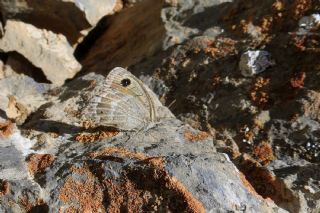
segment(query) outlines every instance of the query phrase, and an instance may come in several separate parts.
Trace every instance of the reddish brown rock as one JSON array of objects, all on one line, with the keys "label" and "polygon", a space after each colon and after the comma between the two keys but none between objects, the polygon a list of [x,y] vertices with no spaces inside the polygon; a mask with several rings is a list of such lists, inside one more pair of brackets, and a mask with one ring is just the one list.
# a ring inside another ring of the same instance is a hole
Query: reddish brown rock
[{"label": "reddish brown rock", "polygon": [[0,197],[5,195],[9,192],[10,188],[10,186],[9,182],[4,180],[0,180]]},{"label": "reddish brown rock", "polygon": [[41,173],[52,164],[55,159],[56,158],[52,155],[48,154],[31,154],[27,159],[28,167],[30,174],[34,176],[40,173]]}]

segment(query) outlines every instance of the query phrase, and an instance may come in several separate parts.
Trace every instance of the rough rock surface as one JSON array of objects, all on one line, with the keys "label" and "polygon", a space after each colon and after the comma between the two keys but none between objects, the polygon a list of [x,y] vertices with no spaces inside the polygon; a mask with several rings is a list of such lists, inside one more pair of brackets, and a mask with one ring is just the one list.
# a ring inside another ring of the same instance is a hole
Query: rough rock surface
[{"label": "rough rock surface", "polygon": [[[238,167],[247,177],[259,194],[272,199],[280,206],[292,212],[317,212],[319,208],[318,190],[319,178],[318,170],[319,164],[319,88],[318,84],[319,80],[319,24],[312,22],[308,27],[302,26],[300,20],[306,20],[305,16],[319,9],[319,3],[312,1],[266,1],[257,5],[252,1],[247,2],[240,0],[203,9],[201,13],[193,14],[187,19],[179,20],[180,25],[197,27],[199,33],[186,41],[130,67],[134,73],[146,81],[153,90],[157,92],[177,117],[195,127],[213,133],[218,141],[216,145],[220,151],[229,153]],[[265,72],[250,78],[242,77],[238,65],[241,54],[249,49],[261,49],[263,47],[273,55],[276,65],[268,68]],[[241,166],[238,160],[240,153],[247,153],[253,158]],[[296,176],[299,172],[307,170],[312,167],[313,174],[303,178]],[[208,33],[217,22],[222,29],[219,35]],[[255,161],[253,171],[265,168],[267,172],[262,173],[245,170],[250,165]],[[283,194],[282,190],[291,192]],[[265,182],[265,186],[261,186],[261,182]],[[220,11],[218,16],[214,11]],[[277,182],[278,177],[282,185]],[[291,168],[296,168],[294,173]]]},{"label": "rough rock surface", "polygon": [[57,35],[50,31],[38,29],[32,25],[17,21],[8,20],[5,27],[5,33],[3,37],[0,41],[0,49],[7,52],[15,51],[23,55],[37,67],[41,68],[48,80],[57,85],[63,84],[65,79],[71,78],[81,69],[81,65],[76,61],[73,55],[73,50],[63,35],[59,34]]},{"label": "rough rock surface", "polygon": [[[0,94],[0,180],[0,210],[54,212],[59,210],[78,211],[106,211],[127,210],[135,212],[146,211],[180,211],[200,212],[204,210],[215,212],[269,212],[318,213],[320,208],[320,136],[319,132],[320,126],[320,68],[319,60],[320,2],[311,0],[246,0],[222,1],[200,0],[162,1],[140,0],[109,1],[112,13],[124,7],[119,13],[101,18],[87,18],[96,11],[93,0],[79,6],[82,1],[52,1],[45,4],[30,0],[27,5],[22,1],[0,1],[3,18],[8,22],[23,22],[36,28],[65,36],[69,47],[76,48],[74,61],[78,60],[84,67],[76,77],[61,87],[51,87],[41,69],[34,66],[29,56],[20,51],[0,54],[0,89],[5,92]],[[113,66],[129,66],[129,70],[147,84],[178,119],[160,123],[148,131],[135,134],[101,127],[93,128],[90,123],[80,121],[82,109],[94,88],[104,77]],[[270,53],[276,63],[260,73],[247,77],[242,75],[238,65],[244,52],[262,50]],[[60,26],[65,21],[66,31],[54,26]],[[31,17],[40,17],[41,22],[32,21]],[[96,25],[88,34],[91,25]]]},{"label": "rough rock surface", "polygon": [[[100,33],[99,39],[93,41],[90,39],[84,41],[83,47],[78,49],[78,52],[86,52],[80,58],[81,63],[84,67],[84,70],[88,70],[102,73],[116,66],[126,67],[131,65],[152,54],[157,50],[161,49],[162,45],[162,40],[165,35],[165,30],[160,15],[163,4],[163,0],[155,1],[151,0],[147,0],[136,3],[134,7],[130,7],[123,9],[120,13],[101,21],[99,31],[93,31],[87,36],[90,38]],[[91,42],[93,43],[88,50],[86,48]],[[144,17],[140,15],[144,13]]]},{"label": "rough rock surface", "polygon": [[16,120],[18,124],[22,124],[30,114],[38,109],[42,104],[46,103],[47,99],[44,93],[46,93],[50,87],[49,85],[45,84],[41,84],[36,82],[31,78],[27,76],[21,75],[11,76],[0,80],[0,89],[1,93],[0,98],[0,112],[2,117],[7,117]]},{"label": "rough rock surface", "polygon": [[[85,125],[80,119],[81,110],[96,86],[104,80],[103,76],[91,74],[68,83],[58,91],[50,92],[58,98],[41,106],[37,112],[33,113],[22,127],[22,137],[17,130],[1,142],[1,178],[8,188],[0,198],[0,210],[29,211],[37,209],[44,211],[48,209],[54,212],[63,210],[68,211],[112,212],[121,209],[138,212],[145,211],[184,211],[188,212],[225,211],[268,212],[273,211],[285,212],[274,205],[271,200],[265,200],[253,191],[250,186],[229,159],[227,155],[215,152],[211,137],[206,133],[195,130],[174,118],[158,123],[151,129],[135,133],[125,132],[119,132],[109,129],[93,129]],[[10,163],[16,162],[14,168]],[[14,193],[18,188],[19,193]]]},{"label": "rough rock surface", "polygon": [[0,5],[3,22],[2,25],[0,44],[0,50],[8,53],[14,51],[20,53],[36,67],[41,69],[49,81],[56,85],[62,85],[66,79],[70,79],[81,69],[81,65],[73,56],[76,45],[80,42],[93,26],[97,24],[102,17],[112,14],[122,9],[123,5],[121,0],[94,1],[72,0],[61,1],[55,0],[46,1],[46,4],[36,1],[15,1],[0,1]]},{"label": "rough rock surface", "polygon": [[122,1],[118,0],[111,0],[95,1],[91,0],[87,1],[81,0],[66,0],[62,1],[58,0],[50,0],[45,3],[34,0],[16,0],[8,1],[4,0],[0,2],[0,4],[4,22],[11,19],[18,20],[34,25],[37,29],[45,29],[53,32],[56,34],[63,34],[71,44],[75,44],[79,39],[83,37],[82,31],[86,31],[93,26],[95,26],[101,18],[107,15],[110,15],[122,8]]},{"label": "rough rock surface", "polygon": [[[105,68],[110,69],[116,66],[126,67],[134,64],[148,56],[152,55],[161,48],[165,49],[175,44],[181,43],[191,37],[202,33],[201,29],[183,23],[188,21],[191,15],[199,14],[208,8],[228,2],[230,0],[214,1],[201,0],[193,1],[168,1],[160,0],[158,1],[146,0],[137,2],[133,8],[132,6],[121,11],[121,13],[102,21],[98,32],[94,31],[93,36],[98,33],[102,35],[94,42],[90,39],[84,44],[93,43],[87,51],[79,58],[86,70],[97,72],[104,72]],[[215,10],[215,14],[220,14],[219,10]],[[212,33],[208,32],[208,34],[219,34],[219,28],[217,33]],[[216,27],[213,22],[212,30]],[[144,16],[140,16],[143,12]],[[212,22],[215,20],[213,17]]]}]

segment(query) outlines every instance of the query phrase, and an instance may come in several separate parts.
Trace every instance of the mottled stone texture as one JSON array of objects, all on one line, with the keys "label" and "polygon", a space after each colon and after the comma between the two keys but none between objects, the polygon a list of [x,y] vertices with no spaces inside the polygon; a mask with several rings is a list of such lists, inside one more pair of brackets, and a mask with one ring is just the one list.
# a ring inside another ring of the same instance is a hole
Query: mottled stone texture
[{"label": "mottled stone texture", "polygon": [[[43,1],[33,0],[0,0],[1,13],[0,70],[0,212],[227,212],[269,212],[318,213],[320,208],[320,177],[319,173],[320,147],[320,89],[319,34],[320,28],[319,1],[305,0],[193,0],[117,0],[112,1],[52,0]],[[126,132],[101,126],[94,126],[90,121],[82,120],[82,111],[110,70],[116,66],[123,66],[149,86],[176,118],[164,120],[151,127],[139,132]],[[245,64],[249,75],[241,73],[241,55],[256,50],[269,52],[273,59],[262,73]]]},{"label": "mottled stone texture", "polygon": [[[0,179],[7,182],[12,189],[18,183],[21,192],[34,192],[22,202],[23,196],[12,191],[4,189],[0,209],[6,209],[26,211],[35,208],[48,208],[54,212],[62,210],[67,211],[75,211],[112,212],[121,209],[138,212],[144,211],[203,212],[220,210],[225,211],[235,211],[244,209],[248,212],[269,212],[273,209],[280,209],[271,201],[265,200],[253,190],[250,185],[232,163],[227,155],[215,151],[212,138],[209,134],[196,130],[172,117],[158,123],[152,128],[136,132],[121,132],[106,128],[98,127],[93,128],[85,124],[81,117],[82,109],[90,98],[95,92],[95,88],[102,83],[105,77],[95,74],[90,74],[69,83],[58,92],[50,95],[58,97],[51,97],[49,102],[41,107],[31,115],[21,128],[22,132],[15,128],[14,133],[1,140],[1,158],[2,166]],[[47,193],[39,194],[35,191],[40,189]],[[9,162],[16,162],[10,166]]]}]

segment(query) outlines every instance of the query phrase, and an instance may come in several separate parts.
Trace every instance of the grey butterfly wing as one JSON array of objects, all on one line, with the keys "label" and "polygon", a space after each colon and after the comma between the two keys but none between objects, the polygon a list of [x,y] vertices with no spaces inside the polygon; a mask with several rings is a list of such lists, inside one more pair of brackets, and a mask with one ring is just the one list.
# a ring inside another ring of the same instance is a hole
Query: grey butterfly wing
[{"label": "grey butterfly wing", "polygon": [[154,110],[152,102],[149,98],[142,83],[134,76],[129,72],[122,68],[115,68],[110,72],[101,88],[89,104],[86,115],[88,117],[96,123],[100,125],[114,127],[123,130],[136,130],[140,129],[153,119],[154,114]]},{"label": "grey butterfly wing", "polygon": [[[122,80],[128,78],[133,79],[133,82],[128,88],[129,91],[126,91],[136,98],[140,100],[138,101],[144,104],[143,105],[146,110],[149,114],[149,116],[147,119],[148,122],[154,122],[158,121],[162,119],[168,119],[175,118],[175,117],[171,112],[169,109],[162,105],[158,98],[151,89],[150,89],[145,85],[137,78],[129,72],[121,67],[117,67],[112,70],[108,75],[109,79],[117,79],[118,85],[121,79]],[[108,84],[112,84],[111,82],[107,80]]]}]

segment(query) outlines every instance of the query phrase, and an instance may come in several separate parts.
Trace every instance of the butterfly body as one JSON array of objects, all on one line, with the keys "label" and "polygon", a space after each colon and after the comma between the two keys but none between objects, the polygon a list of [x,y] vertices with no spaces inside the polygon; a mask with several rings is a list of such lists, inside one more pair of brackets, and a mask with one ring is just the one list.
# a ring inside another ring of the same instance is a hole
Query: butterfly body
[{"label": "butterfly body", "polygon": [[97,124],[103,126],[107,126],[116,128],[120,130],[131,131],[135,131],[140,130],[151,123],[154,123],[158,121],[157,109],[159,106],[163,107],[151,90],[145,86],[142,82],[128,71],[122,68],[119,67],[115,68],[109,73],[101,87],[89,103],[85,113],[85,118],[93,121]]}]

